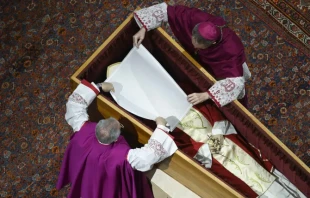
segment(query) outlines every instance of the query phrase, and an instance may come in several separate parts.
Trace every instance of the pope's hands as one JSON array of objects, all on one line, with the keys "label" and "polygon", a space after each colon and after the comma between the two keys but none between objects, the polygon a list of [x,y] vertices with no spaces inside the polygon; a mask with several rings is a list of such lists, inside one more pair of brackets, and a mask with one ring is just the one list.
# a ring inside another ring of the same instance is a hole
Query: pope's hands
[{"label": "pope's hands", "polygon": [[187,98],[188,102],[189,102],[194,105],[201,103],[209,99],[210,99],[210,97],[208,93],[206,92],[202,92],[204,93],[193,93],[187,96]]},{"label": "pope's hands", "polygon": [[139,46],[142,42],[145,37],[146,31],[146,30],[143,26],[133,37],[133,45],[138,48],[139,48]]},{"label": "pope's hands", "polygon": [[115,92],[114,88],[112,83],[104,82],[103,82],[101,86],[101,87],[104,92],[111,92],[109,91]]},{"label": "pope's hands", "polygon": [[212,154],[216,154],[220,152],[222,146],[224,141],[224,136],[220,134],[218,135],[212,135],[207,141],[208,144],[211,152]]},{"label": "pope's hands", "polygon": [[167,122],[163,117],[157,117],[155,120],[157,125],[161,125],[166,126]]}]

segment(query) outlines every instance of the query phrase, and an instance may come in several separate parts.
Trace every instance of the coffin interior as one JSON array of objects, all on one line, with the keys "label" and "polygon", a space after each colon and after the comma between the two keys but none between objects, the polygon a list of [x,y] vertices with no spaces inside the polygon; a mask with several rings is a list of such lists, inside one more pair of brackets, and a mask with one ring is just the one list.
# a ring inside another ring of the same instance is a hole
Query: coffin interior
[{"label": "coffin interior", "polygon": [[[238,102],[235,102],[221,109],[225,115],[235,126],[241,135],[258,148],[267,156],[276,167],[307,195],[310,180],[309,172],[309,168],[305,165],[293,154],[257,120]],[[214,79],[207,74],[201,67],[197,67],[197,63],[178,46],[171,44],[171,38],[167,39],[167,35],[161,30],[156,30],[147,33],[147,36],[142,43],[162,65],[187,94],[194,92],[198,92],[205,91],[214,83]],[[85,63],[72,77],[72,87],[75,88],[81,79],[85,79],[91,82],[99,83],[105,80],[107,68],[111,64],[122,61],[132,48],[132,37],[139,29],[132,17],[129,17],[109,38]],[[190,159],[184,153],[178,152],[170,159],[163,162],[159,167],[193,191],[203,197],[207,196],[212,197],[224,196],[237,197],[241,196],[242,192],[237,193],[234,188]],[[132,140],[134,142],[134,136],[141,144],[145,144],[151,133],[155,127],[155,122],[141,118],[127,112],[116,104],[110,94],[102,94],[97,99],[96,106],[103,117],[110,116],[119,118],[122,123]],[[182,168],[173,166],[174,163],[184,163]],[[186,172],[177,172],[183,169],[191,168]],[[192,178],[197,181],[186,181],[187,178]],[[128,115],[123,116],[118,114]]]}]

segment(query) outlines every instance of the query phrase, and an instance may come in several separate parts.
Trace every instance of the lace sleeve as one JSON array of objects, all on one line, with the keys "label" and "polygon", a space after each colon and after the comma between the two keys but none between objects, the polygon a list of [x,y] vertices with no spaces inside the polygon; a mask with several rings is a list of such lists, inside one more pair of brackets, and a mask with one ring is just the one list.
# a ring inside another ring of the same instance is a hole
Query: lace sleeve
[{"label": "lace sleeve", "polygon": [[147,144],[145,144],[142,148],[132,149],[129,152],[127,157],[128,161],[134,169],[141,171],[146,171],[150,170],[153,166],[155,164],[159,162],[172,155],[177,149],[177,147],[171,137],[161,129],[157,128],[149,140]]},{"label": "lace sleeve", "polygon": [[87,106],[87,104],[83,97],[79,94],[74,92],[74,93],[70,95],[68,102],[72,103],[76,103],[84,106]]},{"label": "lace sleeve", "polygon": [[87,109],[88,107],[95,98],[98,93],[99,95],[99,90],[94,83],[90,83],[84,80],[83,80],[69,97],[68,101],[66,105],[66,111],[65,118],[68,124],[73,128],[74,132],[79,131],[82,126],[89,118],[88,114],[87,113]]},{"label": "lace sleeve", "polygon": [[236,77],[234,78],[227,78],[223,80],[217,81],[208,91],[209,94],[212,99],[219,107],[224,106],[234,100],[239,99],[244,97],[245,92],[244,88],[245,86],[245,82],[244,77]]},{"label": "lace sleeve", "polygon": [[166,22],[168,21],[167,10],[167,5],[166,3],[162,3],[150,7],[139,10],[134,13],[134,17],[136,21],[140,28],[143,27],[145,27],[147,31],[154,29],[160,26],[162,22]]}]

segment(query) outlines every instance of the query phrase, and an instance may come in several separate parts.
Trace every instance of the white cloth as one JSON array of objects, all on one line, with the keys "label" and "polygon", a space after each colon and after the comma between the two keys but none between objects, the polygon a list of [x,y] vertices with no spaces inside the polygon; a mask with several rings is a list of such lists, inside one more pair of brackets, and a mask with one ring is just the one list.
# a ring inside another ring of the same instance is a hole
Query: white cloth
[{"label": "white cloth", "polygon": [[212,135],[224,135],[237,134],[237,133],[233,125],[227,120],[220,120],[222,121],[217,121],[215,122],[213,127],[212,128]]},{"label": "white cloth", "polygon": [[187,96],[179,86],[160,64],[147,50],[142,44],[139,48],[133,48],[113,73],[107,78],[106,82],[112,83],[115,89],[115,92],[111,94],[115,101],[122,107],[128,111],[140,117],[152,120],[159,116],[164,117],[167,121],[171,128],[172,131],[179,122],[186,114],[192,106],[187,100]]},{"label": "white cloth", "polygon": [[242,65],[243,69],[243,76],[245,81],[246,81],[251,78],[251,73],[249,69],[247,64],[246,63],[245,61]]},{"label": "white cloth", "polygon": [[205,168],[211,168],[212,164],[212,156],[208,143],[207,145],[206,143],[202,145],[199,149],[197,153],[194,157],[194,159],[195,159],[201,163]]},{"label": "white cloth", "polygon": [[[162,125],[158,125],[148,142],[144,147],[130,150],[127,157],[128,161],[134,169],[142,171],[146,171],[152,168],[153,164],[157,163],[170,156],[178,149],[172,138],[168,136],[169,129]],[[66,105],[67,109],[66,113],[65,118],[69,125],[73,128],[74,132],[78,132],[86,121],[88,121],[89,117],[87,113],[87,108],[92,102],[95,98],[97,94],[93,90],[99,91],[98,87],[93,83],[90,84],[88,83],[83,84],[83,80],[70,96]]]}]

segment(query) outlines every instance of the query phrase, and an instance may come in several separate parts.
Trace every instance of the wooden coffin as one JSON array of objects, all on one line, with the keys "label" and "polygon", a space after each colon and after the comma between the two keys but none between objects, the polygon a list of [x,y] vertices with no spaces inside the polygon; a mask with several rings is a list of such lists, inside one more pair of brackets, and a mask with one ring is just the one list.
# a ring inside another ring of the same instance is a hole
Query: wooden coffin
[{"label": "wooden coffin", "polygon": [[[279,170],[305,194],[309,196],[309,190],[310,183],[309,168],[297,157],[261,123],[237,101],[236,101],[221,109],[224,114],[234,125],[237,130],[252,144],[261,150],[270,160],[275,166]],[[215,81],[213,77],[208,74],[198,62],[197,62],[162,29],[158,29],[148,32],[143,44],[164,67],[176,81],[178,83],[187,83],[194,87],[192,91],[206,91]],[[71,77],[71,86],[73,91],[82,79],[97,83],[105,80],[108,66],[117,62],[121,62],[131,49],[133,45],[132,36],[139,30],[134,20],[131,14]],[[218,177],[197,163],[180,151],[177,151],[171,158],[167,159],[158,165],[159,168],[201,197],[243,197],[242,192],[238,192],[222,178]],[[136,138],[139,142],[143,144],[147,142],[155,126],[153,121],[148,121],[131,114],[117,105],[113,100],[110,95],[101,93],[94,102],[93,108],[100,117],[115,117],[125,126],[124,131],[131,137]],[[168,56],[167,54],[173,54],[173,56]]]}]

